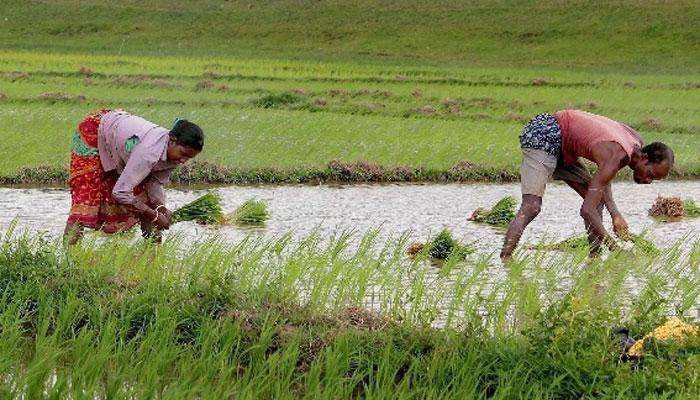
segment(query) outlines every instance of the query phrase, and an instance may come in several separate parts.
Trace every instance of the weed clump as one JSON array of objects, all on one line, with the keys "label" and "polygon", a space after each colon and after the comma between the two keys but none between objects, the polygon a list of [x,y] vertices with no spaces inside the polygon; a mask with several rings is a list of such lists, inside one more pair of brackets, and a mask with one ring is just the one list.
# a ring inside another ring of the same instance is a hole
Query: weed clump
[{"label": "weed clump", "polygon": [[212,192],[210,192],[173,212],[171,220],[172,223],[187,221],[195,221],[201,224],[208,225],[221,223],[223,219],[223,214],[221,206],[221,199],[219,195]]},{"label": "weed clump", "polygon": [[477,208],[468,219],[472,221],[489,224],[495,226],[506,227],[515,217],[515,212],[516,200],[511,196],[506,196],[497,202],[491,209]]},{"label": "weed clump", "polygon": [[121,76],[114,79],[110,82],[113,86],[122,87],[142,87],[161,88],[165,88],[175,86],[167,80],[159,78],[154,78],[149,76],[143,75],[136,75],[134,76]]},{"label": "weed clump", "polygon": [[269,94],[262,97],[254,101],[254,103],[257,107],[266,108],[275,108],[287,105],[295,104],[300,102],[304,99],[300,95],[293,93],[283,93],[279,94]]},{"label": "weed clump", "polygon": [[67,93],[61,92],[46,92],[39,95],[39,99],[52,103],[61,102],[84,102],[87,98],[83,95],[72,95]]},{"label": "weed clump", "polygon": [[229,90],[229,86],[225,84],[218,84],[212,80],[202,80],[195,85],[195,89],[199,91],[204,90],[216,90],[222,92],[228,91]]},{"label": "weed clump", "polygon": [[252,199],[246,201],[232,213],[226,217],[226,220],[234,223],[254,225],[259,224],[263,224],[269,217],[269,212],[265,202]]},{"label": "weed clump", "polygon": [[95,73],[94,72],[92,69],[86,66],[81,66],[78,71],[79,74],[82,75],[90,76]]}]

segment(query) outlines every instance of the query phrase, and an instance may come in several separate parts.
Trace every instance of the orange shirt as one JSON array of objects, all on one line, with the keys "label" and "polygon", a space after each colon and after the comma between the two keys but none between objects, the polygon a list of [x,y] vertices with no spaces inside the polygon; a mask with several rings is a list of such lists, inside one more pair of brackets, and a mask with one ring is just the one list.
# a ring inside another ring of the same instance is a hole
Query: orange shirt
[{"label": "orange shirt", "polygon": [[592,161],[592,148],[596,143],[607,141],[618,143],[626,153],[629,161],[635,146],[641,147],[642,141],[636,131],[624,124],[602,116],[578,110],[562,110],[554,114],[561,129],[562,143],[562,154],[564,165],[574,164],[579,156]]}]

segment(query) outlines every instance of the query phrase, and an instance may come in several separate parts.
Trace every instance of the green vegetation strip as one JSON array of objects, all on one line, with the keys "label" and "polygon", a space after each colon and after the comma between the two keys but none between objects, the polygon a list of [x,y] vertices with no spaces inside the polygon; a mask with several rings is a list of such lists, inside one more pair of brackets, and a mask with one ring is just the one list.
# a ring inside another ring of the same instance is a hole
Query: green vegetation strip
[{"label": "green vegetation strip", "polygon": [[[176,169],[171,178],[172,183],[189,185],[196,184],[231,184],[320,183],[337,182],[341,183],[390,182],[510,182],[519,180],[517,174],[512,171],[472,166],[465,168],[462,162],[452,168],[445,170],[414,168],[403,166],[387,166],[366,162],[346,162],[335,160],[323,168],[289,169],[266,168],[243,170],[223,166],[208,162],[193,162],[189,165]],[[68,178],[68,171],[64,168],[43,166],[35,168],[23,168],[14,174],[0,177],[0,185],[50,184],[55,185],[65,185]]]},{"label": "green vegetation strip", "polygon": [[[671,251],[650,259],[628,259],[622,253],[582,268],[575,257],[544,262],[538,257],[511,264],[506,272],[494,274],[489,260],[446,261],[437,275],[428,271],[433,267],[404,259],[404,241],[379,247],[371,234],[360,238],[340,233],[331,238],[307,237],[296,243],[286,236],[274,241],[247,240],[237,244],[167,242],[161,247],[127,239],[83,243],[68,252],[44,238],[8,233],[0,242],[0,392],[2,398],[430,398],[643,398],[651,393],[664,398],[698,398],[697,372],[700,343],[694,339],[682,344],[658,342],[645,348],[645,358],[622,363],[621,346],[613,332],[624,324],[636,339],[663,323],[670,308],[680,315],[696,312],[698,275],[686,273],[697,269],[700,243],[686,244],[690,257]],[[370,298],[380,313],[363,308]],[[634,280],[638,290],[628,291],[627,281]],[[502,276],[500,283],[487,280],[492,276]],[[357,238],[359,249],[348,247]]]},{"label": "green vegetation strip", "polygon": [[[592,68],[626,72],[649,71],[683,72],[695,68],[699,57],[695,24],[700,17],[696,2],[684,0],[670,2],[625,0],[608,3],[510,0],[448,1],[394,0],[362,2],[350,0],[332,0],[314,3],[313,7],[301,6],[294,0],[283,0],[261,4],[249,1],[183,0],[106,3],[91,0],[88,7],[76,7],[76,0],[33,1],[5,0],[0,5],[4,28],[0,35],[0,47],[6,48],[102,54],[157,55],[168,54],[182,59],[197,58],[216,65],[216,55],[244,59],[254,57],[318,60],[341,60],[348,63],[448,65],[462,67],[473,65],[519,65],[552,68]],[[537,15],[537,23],[533,25],[532,15]]]}]

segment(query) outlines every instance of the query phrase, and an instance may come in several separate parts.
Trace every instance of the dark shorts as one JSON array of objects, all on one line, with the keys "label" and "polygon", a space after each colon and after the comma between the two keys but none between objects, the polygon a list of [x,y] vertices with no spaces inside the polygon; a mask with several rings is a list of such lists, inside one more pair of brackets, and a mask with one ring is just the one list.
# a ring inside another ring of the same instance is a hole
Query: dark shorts
[{"label": "dark shorts", "polygon": [[555,118],[551,114],[543,113],[532,119],[525,127],[520,136],[520,141],[523,154],[523,160],[521,166],[521,187],[522,193],[543,197],[548,180],[553,179],[579,183],[587,185],[592,178],[586,167],[580,160],[573,164],[566,166],[562,164],[560,155],[561,151],[561,131]]},{"label": "dark shorts", "polygon": [[555,117],[547,113],[543,113],[534,117],[524,128],[520,136],[520,140],[521,148],[524,148],[541,150],[553,156],[558,158],[561,152],[562,143],[560,127]]}]

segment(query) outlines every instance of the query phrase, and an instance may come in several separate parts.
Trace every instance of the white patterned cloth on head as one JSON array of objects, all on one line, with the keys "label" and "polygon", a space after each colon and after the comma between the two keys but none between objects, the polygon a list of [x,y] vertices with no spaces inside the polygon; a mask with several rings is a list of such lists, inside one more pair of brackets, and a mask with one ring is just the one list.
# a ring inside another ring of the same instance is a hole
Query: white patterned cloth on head
[{"label": "white patterned cloth on head", "polygon": [[520,136],[521,147],[526,148],[542,150],[558,158],[561,151],[561,131],[558,123],[555,117],[547,113],[543,113],[534,117],[524,128]]}]

